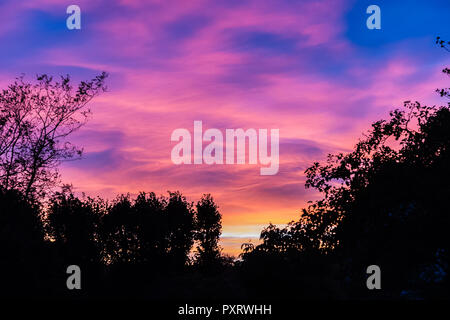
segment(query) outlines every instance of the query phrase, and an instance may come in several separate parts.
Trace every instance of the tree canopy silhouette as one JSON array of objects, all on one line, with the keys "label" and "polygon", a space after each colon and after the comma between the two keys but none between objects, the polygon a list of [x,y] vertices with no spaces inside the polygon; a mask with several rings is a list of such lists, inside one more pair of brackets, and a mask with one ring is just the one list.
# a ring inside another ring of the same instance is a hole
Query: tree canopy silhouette
[{"label": "tree canopy silhouette", "polygon": [[222,228],[221,219],[221,215],[211,195],[207,194],[202,197],[198,202],[196,206],[196,233],[195,237],[198,242],[197,249],[197,262],[205,267],[214,267],[214,264],[219,262],[221,253],[220,248],[218,243]]},{"label": "tree canopy silhouette", "polygon": [[[83,295],[90,297],[142,295],[153,298],[207,297],[240,297],[284,299],[312,298],[450,298],[448,281],[450,248],[447,235],[450,225],[448,198],[450,191],[450,103],[444,106],[428,106],[406,100],[402,108],[391,112],[388,119],[376,121],[350,152],[330,155],[324,163],[315,162],[306,171],[306,187],[319,191],[323,197],[302,210],[300,218],[281,227],[270,224],[261,231],[261,244],[243,243],[240,260],[232,262],[222,254],[219,242],[222,229],[221,215],[211,195],[205,194],[194,205],[180,191],[170,192],[165,196],[141,192],[135,198],[126,193],[110,201],[99,198],[77,197],[67,188],[42,198],[58,179],[58,166],[61,161],[78,158],[82,151],[67,141],[68,136],[84,124],[90,111],[83,109],[91,99],[105,89],[105,73],[88,82],[82,82],[74,93],[67,77],[59,83],[47,76],[38,77],[38,84],[27,84],[21,77],[0,95],[0,272],[5,276],[4,285],[14,296],[23,294],[73,297],[78,295],[65,289],[65,267],[73,264],[80,265],[83,271]],[[373,264],[381,266],[384,290],[371,293],[366,287],[366,267]],[[450,98],[448,89],[436,89],[441,98]],[[437,44],[447,49],[449,44],[438,37]],[[443,74],[450,75],[446,67]]]},{"label": "tree canopy silhouette", "polygon": [[69,76],[61,77],[61,81],[55,81],[50,75],[39,75],[35,83],[26,82],[24,76],[19,77],[16,81],[0,92],[0,183],[4,188],[20,190],[27,196],[35,195],[42,196],[53,186],[58,179],[58,165],[63,161],[80,157],[82,153],[82,149],[76,147],[67,140],[68,136],[85,124],[90,113],[86,106],[95,96],[106,89],[105,82],[107,74],[103,73],[88,82],[83,81],[74,90]]},{"label": "tree canopy silhouette", "polygon": [[[313,188],[322,193],[323,198],[310,204],[308,208],[303,209],[300,219],[281,229],[271,224],[261,232],[262,243],[257,246],[244,244],[242,257],[245,264],[267,263],[269,257],[281,257],[276,263],[294,263],[297,267],[305,264],[305,255],[310,262],[327,257],[327,264],[340,263],[340,271],[335,270],[353,296],[360,297],[369,295],[365,286],[365,267],[374,264],[379,265],[383,271],[385,297],[446,297],[450,296],[448,281],[450,248],[447,235],[450,227],[450,218],[447,198],[450,193],[450,103],[444,106],[427,106],[417,102],[406,101],[403,108],[392,111],[389,119],[374,122],[370,131],[357,143],[352,152],[329,155],[326,163],[316,162],[306,170],[306,188]],[[437,89],[440,96],[448,98],[448,89]],[[447,44],[438,38],[437,43],[446,48]],[[442,71],[448,75],[450,71],[446,68]],[[310,270],[312,276],[315,270]]]}]

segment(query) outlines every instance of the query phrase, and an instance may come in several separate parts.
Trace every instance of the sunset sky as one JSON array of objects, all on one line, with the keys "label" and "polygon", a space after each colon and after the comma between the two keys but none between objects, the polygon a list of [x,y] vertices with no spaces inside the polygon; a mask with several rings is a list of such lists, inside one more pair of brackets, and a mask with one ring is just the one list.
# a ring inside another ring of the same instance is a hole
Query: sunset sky
[{"label": "sunset sky", "polygon": [[[258,236],[261,228],[269,223],[283,224],[299,217],[300,209],[320,195],[304,187],[304,170],[315,161],[323,161],[328,153],[349,151],[373,121],[387,116],[389,110],[402,106],[404,100],[417,100],[431,104],[442,103],[433,91],[448,84],[441,70],[449,61],[450,55],[435,45],[436,35],[450,40],[450,1],[365,1],[225,0],[221,1],[77,0],[72,1],[42,0],[25,1],[0,0],[0,88],[4,88],[23,72],[30,81],[35,74],[47,73],[55,76],[69,74],[76,81],[90,79],[102,71],[109,72],[108,91],[91,102],[93,115],[89,123],[73,136],[73,140],[85,150],[84,160],[64,164],[61,170],[63,181],[74,185],[75,191],[111,199],[121,193],[135,194],[140,191],[153,191],[159,194],[179,190],[194,202],[204,193],[212,193],[223,216],[223,245],[226,252],[237,254],[241,243]],[[175,143],[169,140],[174,129],[185,128],[192,132],[194,119],[202,121],[204,129],[280,129],[280,168],[277,175],[263,177],[259,173],[260,165],[173,165],[170,155]],[[369,30],[366,26],[366,7],[376,3],[381,9],[381,30]],[[81,30],[67,30],[66,7],[76,3],[81,9]]]}]

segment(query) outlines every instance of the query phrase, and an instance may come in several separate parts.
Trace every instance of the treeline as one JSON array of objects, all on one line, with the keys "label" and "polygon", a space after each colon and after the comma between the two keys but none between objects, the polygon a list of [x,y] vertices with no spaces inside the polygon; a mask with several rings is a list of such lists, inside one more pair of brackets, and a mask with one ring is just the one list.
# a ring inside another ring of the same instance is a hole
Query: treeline
[{"label": "treeline", "polygon": [[[70,265],[78,265],[83,273],[83,296],[102,295],[122,295],[121,290],[127,288],[127,292],[132,291],[131,296],[141,293],[139,286],[147,287],[155,279],[172,275],[183,275],[187,272],[198,272],[204,274],[216,273],[224,268],[232,265],[232,259],[222,255],[218,242],[221,232],[221,215],[212,197],[206,193],[195,205],[187,200],[180,192],[169,192],[169,196],[157,196],[153,193],[140,193],[134,200],[128,195],[121,195],[110,203],[100,198],[76,197],[69,191],[57,193],[44,204],[31,200],[19,191],[0,188],[0,242],[3,248],[0,263],[0,272],[6,276],[8,292],[23,295],[55,296],[68,294],[65,280],[68,276],[65,270]],[[127,284],[127,278],[136,280]]]},{"label": "treeline", "polygon": [[[450,208],[448,200],[450,192],[450,106],[434,107],[423,106],[417,102],[405,102],[405,109],[392,111],[390,119],[375,122],[365,137],[355,146],[354,151],[347,154],[330,155],[326,164],[316,163],[306,170],[306,186],[320,191],[324,196],[302,211],[300,219],[283,228],[270,225],[261,232],[262,244],[255,247],[251,244],[245,244],[243,257],[249,273],[258,270],[257,265],[265,265],[264,277],[269,281],[276,282],[279,271],[293,283],[306,283],[311,289],[338,290],[329,294],[335,297],[338,293],[353,298],[369,298],[373,297],[418,299],[429,298],[450,298],[449,274],[450,250],[449,232],[450,228]],[[382,276],[382,290],[367,290],[366,281],[369,276],[366,271],[370,265],[380,266]]]},{"label": "treeline", "polygon": [[[450,256],[449,234],[450,226],[450,105],[429,107],[416,102],[405,101],[404,108],[391,111],[389,119],[377,121],[349,153],[330,155],[325,163],[315,163],[306,170],[306,187],[319,191],[323,197],[302,210],[300,217],[283,228],[271,225],[261,230],[261,244],[244,243],[238,260],[222,255],[218,242],[221,232],[221,216],[212,197],[206,194],[196,203],[190,203],[180,192],[169,192],[168,196],[142,193],[135,198],[123,195],[110,202],[98,198],[76,197],[67,188],[58,193],[53,193],[59,177],[58,166],[62,161],[81,157],[82,150],[67,142],[68,135],[82,126],[88,114],[82,109],[96,95],[104,90],[105,73],[88,82],[83,82],[74,91],[67,76],[55,83],[50,77],[41,76],[33,86],[20,78],[0,94],[0,270],[3,296],[70,298],[120,298],[177,299],[183,301],[198,299],[335,299],[437,299],[450,298],[449,272]],[[82,290],[68,290],[66,285],[68,265],[76,265],[81,268]],[[371,289],[367,284],[369,266],[377,266],[381,272],[381,289]],[[436,90],[441,97],[450,99],[450,88]],[[437,44],[447,49],[450,44],[437,38]],[[443,73],[450,77],[450,69],[444,68]]]},{"label": "treeline", "polygon": [[[217,299],[221,298],[264,299],[370,299],[374,298],[397,299],[450,298],[449,283],[449,245],[450,213],[448,199],[450,192],[450,106],[430,107],[406,101],[404,109],[392,111],[389,119],[375,122],[372,128],[350,153],[330,156],[325,164],[314,163],[306,172],[306,186],[322,192],[323,197],[302,211],[301,217],[282,228],[270,225],[261,231],[261,244],[244,243],[238,261],[223,255],[220,249],[221,215],[212,197],[206,194],[196,203],[190,203],[180,192],[169,192],[168,196],[142,193],[135,198],[123,195],[110,202],[97,198],[77,198],[68,190],[55,194],[45,202],[32,200],[19,190],[0,188],[0,242],[2,246],[0,266],[9,294],[57,297],[134,297],[158,299]],[[66,286],[66,267],[77,264],[82,270],[82,290],[68,290]],[[369,290],[367,268],[374,265],[381,269],[381,289]]]},{"label": "treeline", "polygon": [[[29,81],[22,75],[0,93],[0,270],[5,279],[3,294],[7,296],[44,296],[60,297],[76,295],[87,296],[99,295],[124,296],[140,295],[142,289],[144,296],[173,296],[170,290],[177,295],[189,287],[195,287],[196,283],[188,285],[170,284],[177,277],[184,277],[187,268],[203,274],[214,272],[230,265],[232,260],[220,254],[218,240],[221,233],[221,216],[211,196],[206,194],[194,206],[179,192],[170,193],[167,197],[141,193],[134,200],[124,194],[110,203],[101,199],[77,198],[65,187],[59,194],[54,192],[62,185],[59,170],[61,162],[82,159],[83,149],[70,142],[71,134],[83,127],[91,115],[88,105],[95,97],[108,90],[105,83],[108,75],[104,72],[89,81],[82,81],[74,87],[69,76],[63,76],[57,79],[47,75],[38,75],[35,81]],[[83,274],[83,291],[69,293],[66,284],[66,269],[70,264],[79,266]]]},{"label": "treeline", "polygon": [[[392,111],[389,118],[374,122],[371,128],[355,146],[352,152],[329,155],[326,163],[315,163],[305,171],[307,179],[305,185],[322,193],[321,199],[310,203],[309,207],[302,210],[300,220],[290,222],[284,229],[270,224],[261,233],[262,243],[255,247],[252,243],[243,244],[242,269],[247,279],[253,279],[251,287],[266,297],[268,291],[289,297],[314,297],[368,299],[374,298],[393,299],[450,299],[450,243],[449,239],[450,215],[450,103],[440,106],[427,106],[417,102],[406,101],[403,108]],[[367,283],[369,266],[377,266],[381,272],[381,289],[369,290]],[[444,99],[450,99],[450,87],[435,90]],[[444,41],[438,37],[436,43],[448,51],[450,41]],[[450,76],[450,68],[443,68],[443,75]]]},{"label": "treeline", "polygon": [[67,255],[67,259],[84,263],[127,264],[150,264],[154,267],[163,266],[167,268],[181,269],[192,260],[189,254],[193,248],[194,242],[197,242],[195,262],[201,265],[209,265],[219,258],[220,254],[218,242],[221,231],[221,216],[211,196],[206,194],[194,205],[188,202],[180,192],[170,192],[168,197],[162,196],[158,197],[153,193],[141,193],[134,199],[124,195],[109,203],[99,198],[95,199],[87,198],[82,200],[71,194],[58,194],[50,200],[49,208],[45,211],[44,224],[47,235],[52,242],[58,244]]},{"label": "treeline", "polygon": [[[189,202],[180,192],[169,192],[168,196],[157,196],[153,193],[142,193],[134,198],[124,194],[109,202],[99,198],[75,197],[68,188],[43,200],[11,188],[0,187],[0,271],[3,276],[2,292],[8,296],[72,298],[98,298],[203,299],[239,298],[246,299],[349,299],[402,299],[449,298],[449,245],[450,213],[448,199],[450,192],[450,106],[430,107],[406,101],[404,109],[393,111],[389,119],[375,122],[372,128],[350,153],[330,156],[326,164],[315,163],[306,172],[306,186],[322,192],[323,197],[302,211],[301,217],[282,228],[270,225],[261,231],[261,244],[244,243],[238,261],[223,255],[220,249],[221,215],[212,197],[205,194],[196,204]],[[67,290],[68,265],[76,265],[81,268],[82,290]],[[382,290],[368,290],[366,269],[372,265],[380,266]]]}]

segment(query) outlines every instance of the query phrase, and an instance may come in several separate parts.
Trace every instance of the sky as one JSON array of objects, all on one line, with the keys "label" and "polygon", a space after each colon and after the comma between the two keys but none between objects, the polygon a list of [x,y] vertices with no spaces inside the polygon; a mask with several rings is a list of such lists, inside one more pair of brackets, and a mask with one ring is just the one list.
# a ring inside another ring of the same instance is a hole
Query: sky
[{"label": "sky", "polygon": [[[404,100],[416,100],[430,104],[442,103],[435,94],[434,89],[448,85],[441,69],[449,63],[450,55],[435,44],[436,35],[450,40],[450,2],[446,0],[413,1],[287,0],[216,0],[212,1],[124,0],[75,0],[71,1],[41,0],[26,1],[0,0],[0,88],[4,88],[22,73],[31,81],[36,74],[70,75],[74,81],[91,79],[102,71],[109,72],[107,92],[95,98],[90,105],[93,115],[88,124],[72,136],[72,140],[86,151],[82,160],[63,164],[61,171],[63,182],[72,183],[76,192],[113,199],[117,194],[152,191],[158,194],[179,190],[191,201],[196,201],[205,193],[212,193],[223,217],[222,245],[227,253],[238,254],[241,243],[257,239],[262,228],[270,222],[281,225],[297,219],[309,200],[319,199],[320,195],[313,190],[306,190],[304,170],[317,161],[324,161],[329,153],[348,152],[375,120],[388,117],[388,111],[402,106]],[[173,130],[185,128],[192,132],[195,120],[203,122],[203,129],[280,129],[280,165],[277,175],[261,176],[258,165],[175,165],[171,160],[171,150],[177,143],[170,140]],[[81,8],[81,30],[68,30],[66,8],[73,3]],[[368,30],[366,7],[377,4],[381,11],[381,30]]]}]

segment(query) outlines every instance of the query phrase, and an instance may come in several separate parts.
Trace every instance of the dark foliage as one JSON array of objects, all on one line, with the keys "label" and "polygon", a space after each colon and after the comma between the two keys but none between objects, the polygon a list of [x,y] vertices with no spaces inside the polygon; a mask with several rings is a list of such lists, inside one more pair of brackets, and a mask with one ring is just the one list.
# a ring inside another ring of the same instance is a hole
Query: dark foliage
[{"label": "dark foliage", "polygon": [[198,264],[207,269],[210,268],[217,268],[217,265],[221,263],[221,250],[218,243],[222,228],[221,221],[221,215],[216,204],[215,204],[213,199],[210,194],[203,196],[196,206],[196,232],[195,236],[198,243],[197,248],[197,256],[196,256]]},{"label": "dark foliage", "polygon": [[[250,244],[244,244],[242,258],[253,287],[258,287],[258,279],[264,278],[270,283],[279,283],[278,274],[288,275],[290,286],[275,284],[269,292],[282,292],[289,296],[298,296],[296,288],[305,287],[305,281],[313,279],[304,292],[315,292],[315,297],[338,297],[342,295],[351,298],[449,298],[449,251],[448,231],[450,227],[448,197],[450,190],[450,105],[439,107],[424,106],[417,102],[405,101],[404,108],[391,112],[389,119],[375,122],[366,136],[356,144],[353,152],[346,154],[329,155],[326,164],[315,163],[306,170],[306,187],[315,189],[323,193],[323,198],[304,209],[300,219],[281,229],[271,224],[261,232],[262,243],[256,247]],[[384,287],[382,291],[368,291],[366,285],[366,268],[370,265],[379,265],[382,271]],[[263,274],[254,275],[258,265],[266,266]],[[441,97],[448,97],[448,89],[437,89]],[[447,49],[448,43],[437,38],[437,44]],[[299,276],[297,272],[305,272],[305,276]],[[449,74],[448,67],[442,71]],[[261,285],[259,290],[267,288]]]},{"label": "dark foliage", "polygon": [[[78,198],[67,188],[46,198],[41,198],[53,182],[57,164],[78,154],[77,149],[62,143],[62,139],[82,124],[71,117],[102,89],[105,74],[88,83],[82,83],[73,97],[68,78],[63,78],[62,83],[52,84],[52,79],[43,75],[34,87],[19,80],[0,96],[0,183],[0,272],[4,276],[2,285],[7,296],[87,298],[98,297],[136,297],[156,299],[278,299],[321,298],[398,299],[449,298],[449,240],[450,220],[448,198],[450,191],[450,105],[429,107],[416,102],[406,101],[403,108],[392,111],[388,119],[377,121],[350,153],[330,155],[325,163],[315,163],[306,170],[306,187],[318,190],[324,196],[303,209],[300,219],[280,228],[271,224],[261,231],[261,244],[244,243],[238,261],[223,255],[219,243],[222,228],[220,211],[210,194],[204,195],[194,206],[179,192],[169,192],[167,196],[157,196],[153,193],[140,193],[135,199],[128,195],[121,195],[111,202],[86,197]],[[73,264],[81,266],[83,274],[83,291],[67,291],[65,268]],[[382,273],[382,290],[366,290],[366,268],[370,265],[380,265]],[[62,131],[52,136],[35,139],[37,133],[48,129],[57,132],[60,125]],[[53,120],[36,125],[44,108]],[[59,111],[63,101],[69,102],[73,109]],[[449,98],[448,89],[437,89],[443,98]],[[49,96],[40,102],[40,90],[49,91]],[[448,43],[438,38],[437,44],[448,50]]]},{"label": "dark foliage", "polygon": [[59,82],[47,75],[39,75],[35,83],[26,82],[23,76],[19,78],[6,89],[0,92],[0,185],[7,189],[14,189],[22,191],[27,197],[43,196],[59,181],[58,166],[61,162],[81,157],[82,150],[71,144],[66,138],[85,124],[90,114],[90,110],[85,107],[93,98],[101,92],[106,90],[105,81],[107,74],[103,73],[88,82],[81,81],[76,90],[72,87],[69,75],[61,78]]}]

